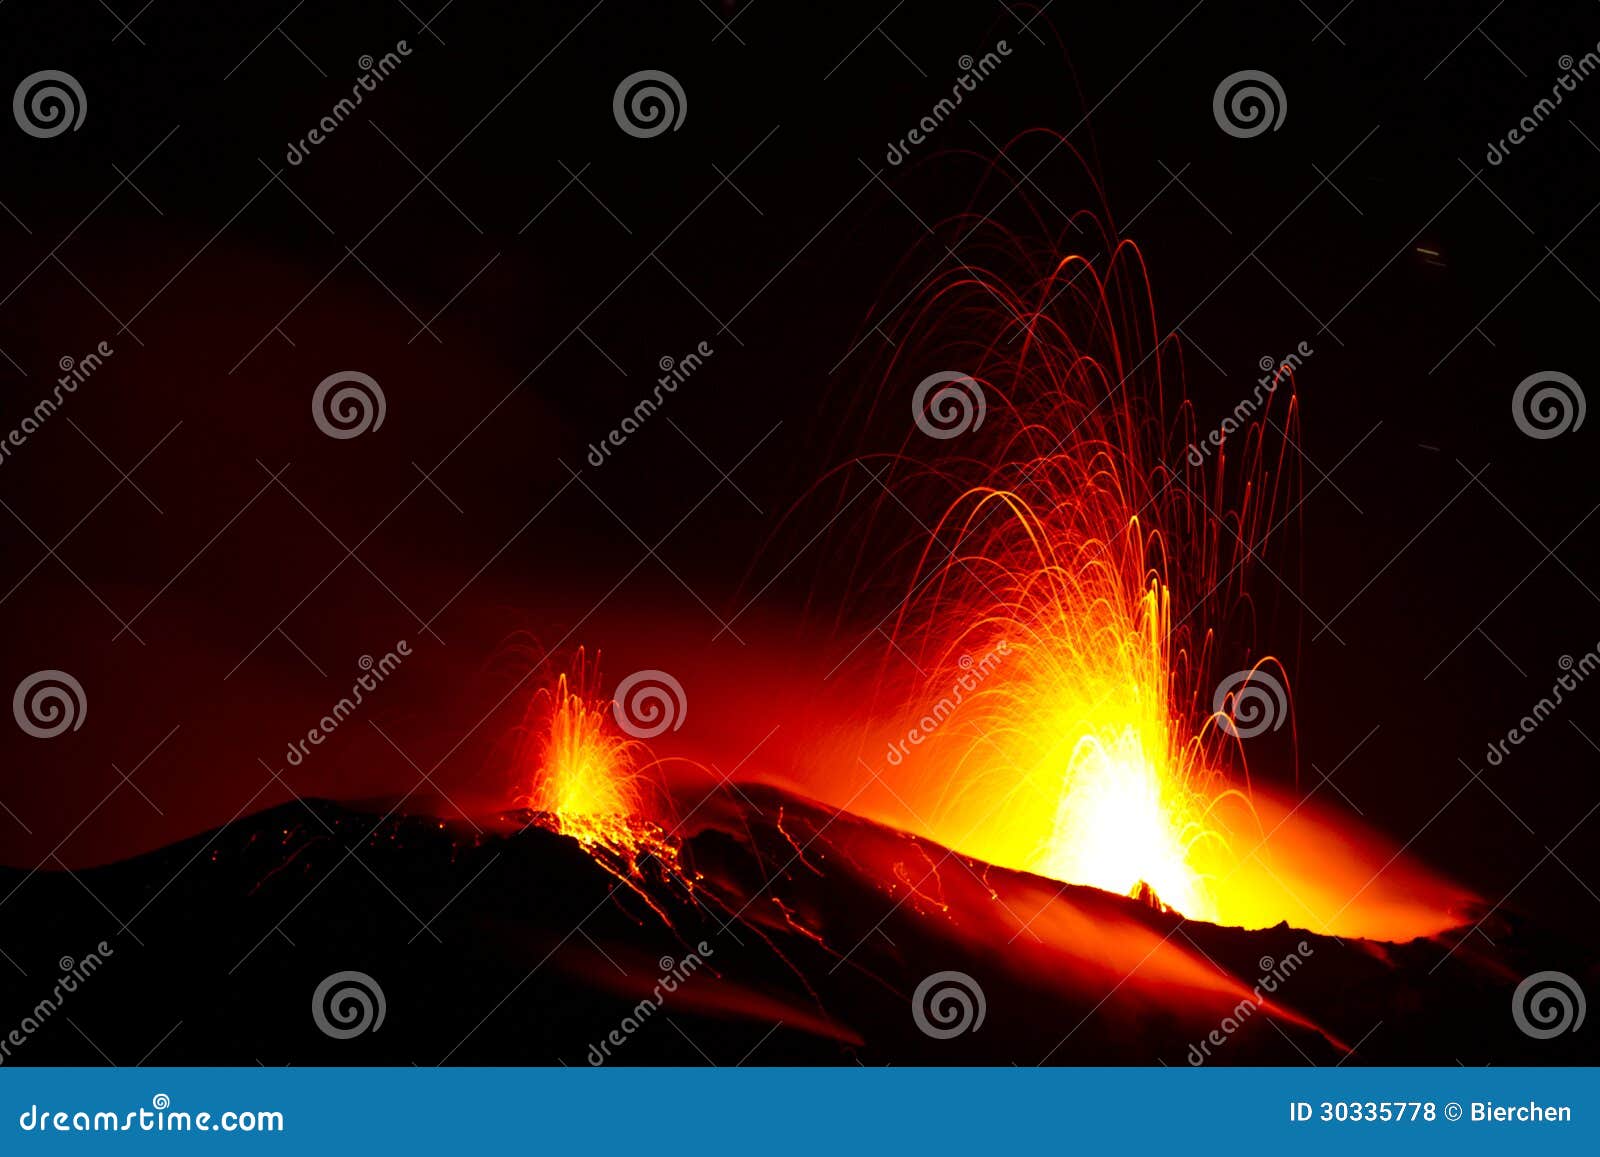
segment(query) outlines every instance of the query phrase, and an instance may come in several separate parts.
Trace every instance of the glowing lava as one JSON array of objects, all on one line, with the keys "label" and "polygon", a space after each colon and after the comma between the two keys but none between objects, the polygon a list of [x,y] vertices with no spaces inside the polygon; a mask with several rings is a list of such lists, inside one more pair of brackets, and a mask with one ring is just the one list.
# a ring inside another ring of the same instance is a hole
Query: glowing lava
[{"label": "glowing lava", "polygon": [[537,691],[531,712],[545,718],[543,730],[531,729],[527,738],[536,745],[533,786],[528,795],[529,807],[554,815],[567,824],[581,826],[632,817],[641,811],[642,793],[633,772],[635,743],[615,733],[608,722],[606,704],[590,700],[585,684],[584,656],[579,652],[574,678],[579,688],[574,690],[566,673],[560,674],[553,689]]},{"label": "glowing lava", "polygon": [[562,672],[551,687],[538,690],[529,704],[515,758],[518,773],[529,786],[518,800],[534,812],[535,821],[576,840],[596,861],[662,913],[643,888],[646,865],[654,859],[664,875],[688,885],[688,877],[680,870],[678,845],[660,828],[656,817],[665,815],[665,804],[642,770],[647,752],[643,744],[618,733],[612,720],[611,701],[595,694],[599,684],[598,655],[592,668],[579,648],[571,677]]},{"label": "glowing lava", "polygon": [[1138,732],[1130,726],[1108,740],[1102,735],[1084,735],[1071,757],[1049,842],[1036,867],[1043,874],[1131,895],[1138,893],[1141,884],[1149,885],[1160,900],[1195,918],[1216,919],[1215,910],[1201,884],[1191,860],[1191,842],[1208,831],[1199,820],[1184,818],[1203,814],[1203,801],[1177,784],[1145,750]]},{"label": "glowing lava", "polygon": [[[1209,771],[1175,711],[1169,587],[1148,569],[1146,532],[1117,496],[1103,492],[1105,474],[1037,511],[1014,490],[970,490],[952,509],[958,546],[938,579],[940,598],[969,603],[965,627],[934,664],[935,669],[962,669],[961,656],[1004,649],[1004,659],[970,699],[963,715],[930,751],[930,761],[955,760],[955,773],[938,813],[936,834],[982,859],[1132,896],[1147,891],[1193,918],[1216,919],[1220,914],[1203,878],[1202,845],[1219,840],[1208,818],[1212,800],[1228,791]],[[1035,475],[1035,485],[1052,483],[1047,471],[1069,465],[1058,455]],[[1085,521],[1122,519],[1096,534]]]},{"label": "glowing lava", "polygon": [[[1167,379],[1182,381],[1181,350],[1157,329],[1142,257],[1134,244],[1081,228],[1095,219],[1080,213],[1074,251],[1043,258],[999,226],[973,225],[972,258],[929,281],[894,341],[883,390],[912,400],[914,429],[887,469],[897,506],[909,510],[943,498],[944,513],[928,534],[893,631],[896,647],[926,677],[909,690],[911,720],[971,673],[975,655],[1006,655],[931,732],[919,726],[894,785],[939,842],[986,861],[1165,903],[1196,919],[1227,920],[1240,909],[1225,883],[1230,858],[1248,854],[1254,844],[1231,848],[1214,813],[1220,802],[1244,799],[1219,770],[1239,763],[1210,709],[1216,674],[1262,661],[1249,652],[1255,612],[1244,584],[1287,488],[1283,451],[1297,425],[1289,373],[1281,371],[1235,437],[1193,456],[1193,413],[1184,402],[1177,422],[1166,409]],[[1263,454],[1270,410],[1276,461]],[[1219,660],[1219,629],[1231,641]]]}]

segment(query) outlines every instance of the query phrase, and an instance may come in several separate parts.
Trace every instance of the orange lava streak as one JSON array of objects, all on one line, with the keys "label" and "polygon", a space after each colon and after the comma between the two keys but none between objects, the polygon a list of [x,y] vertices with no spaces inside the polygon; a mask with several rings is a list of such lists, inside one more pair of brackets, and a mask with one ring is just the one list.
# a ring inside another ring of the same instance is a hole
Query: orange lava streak
[{"label": "orange lava streak", "polygon": [[560,674],[553,687],[538,690],[529,704],[515,758],[517,773],[528,786],[517,801],[533,810],[534,821],[576,840],[596,863],[636,893],[670,926],[666,912],[649,896],[647,867],[654,860],[663,876],[690,887],[693,881],[681,866],[678,844],[656,822],[665,809],[641,768],[645,745],[616,732],[610,701],[595,695],[599,682],[598,654],[592,668],[579,648],[571,676]]},{"label": "orange lava streak", "polygon": [[[1296,409],[1286,372],[1237,435],[1199,464],[1185,459],[1193,418],[1185,403],[1176,422],[1165,408],[1170,379],[1182,385],[1181,352],[1157,326],[1142,255],[1132,243],[1089,231],[1072,235],[1084,249],[1042,257],[1000,226],[978,222],[965,240],[962,263],[929,280],[895,335],[883,395],[903,398],[934,370],[957,370],[986,408],[985,420],[929,441],[922,416],[887,470],[900,509],[944,500],[895,620],[894,637],[925,677],[911,691],[904,740],[891,739],[887,758],[897,793],[912,801],[934,837],[953,849],[991,862],[1124,894],[1149,894],[1193,918],[1224,921],[1241,910],[1221,877],[1231,851],[1214,809],[1228,799],[1249,800],[1224,779],[1223,735],[1208,725],[1219,629],[1229,629],[1226,671],[1249,665],[1254,611],[1243,585],[1292,477],[1264,452],[1266,418],[1277,394],[1271,426],[1286,444],[1296,428]],[[1237,477],[1224,478],[1223,449]]]}]

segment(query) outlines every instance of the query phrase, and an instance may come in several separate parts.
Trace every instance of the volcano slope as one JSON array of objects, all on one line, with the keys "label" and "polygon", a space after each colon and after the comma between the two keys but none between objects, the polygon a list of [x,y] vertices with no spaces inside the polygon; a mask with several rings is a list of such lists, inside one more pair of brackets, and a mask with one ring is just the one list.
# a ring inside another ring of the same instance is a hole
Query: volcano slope
[{"label": "volcano slope", "polygon": [[[1202,924],[1145,901],[989,866],[928,841],[769,787],[725,785],[697,804],[670,843],[677,860],[586,847],[526,811],[450,821],[383,802],[292,801],[141,857],[85,870],[0,870],[1,1032],[14,1027],[5,1064],[401,1065],[1070,1064],[1595,1064],[1594,1033],[1539,1040],[1522,1033],[1511,1015],[1512,991],[1529,972],[1560,968],[1593,987],[1593,947],[1526,925],[1511,911],[1438,937],[1397,944],[1314,935],[1285,925],[1253,931]],[[61,991],[61,971],[95,951],[102,959],[93,974]],[[366,992],[366,1009],[339,996],[352,983]]]}]

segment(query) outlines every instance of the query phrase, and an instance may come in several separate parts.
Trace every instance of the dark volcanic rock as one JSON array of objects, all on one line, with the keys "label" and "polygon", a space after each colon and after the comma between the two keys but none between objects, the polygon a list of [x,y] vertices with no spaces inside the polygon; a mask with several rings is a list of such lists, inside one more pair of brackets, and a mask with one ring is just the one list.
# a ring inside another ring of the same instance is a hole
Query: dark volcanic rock
[{"label": "dark volcanic rock", "polygon": [[[686,881],[648,858],[629,888],[573,841],[513,814],[471,824],[315,801],[285,805],[137,859],[80,872],[0,871],[4,913],[0,1035],[28,1019],[33,1026],[5,1063],[314,1064],[760,1064],[1317,1063],[1594,1063],[1593,1032],[1536,1041],[1516,1029],[1509,1002],[1519,980],[1532,971],[1564,969],[1594,990],[1589,953],[1503,915],[1473,934],[1396,945],[1318,937],[1286,926],[1251,932],[1190,922],[1158,905],[994,868],[919,839],[764,788],[720,792],[698,809],[681,845]],[[329,976],[364,972],[383,993],[383,1023],[344,1040],[323,1032],[313,1014],[314,994]],[[103,940],[112,951],[98,971],[56,999],[63,958],[81,962]],[[949,1036],[938,1034],[964,1017],[951,985],[968,989],[967,1021],[983,1020]]]}]

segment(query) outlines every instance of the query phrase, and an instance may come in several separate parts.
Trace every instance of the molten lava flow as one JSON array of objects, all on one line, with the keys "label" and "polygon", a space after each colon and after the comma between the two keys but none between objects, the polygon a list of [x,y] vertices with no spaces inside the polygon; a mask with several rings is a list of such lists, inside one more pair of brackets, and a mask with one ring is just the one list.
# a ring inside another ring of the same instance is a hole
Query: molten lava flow
[{"label": "molten lava flow", "polygon": [[[981,650],[1004,655],[968,702],[964,717],[929,753],[930,761],[954,760],[953,781],[938,812],[940,837],[983,859],[1129,895],[1149,894],[1195,918],[1216,919],[1220,913],[1202,877],[1201,845],[1217,838],[1207,818],[1212,799],[1226,790],[1203,769],[1198,749],[1174,711],[1169,586],[1146,568],[1146,533],[1120,497],[1103,490],[1103,478],[1088,478],[1041,510],[1025,504],[1017,490],[970,490],[952,509],[958,542],[981,541],[957,551],[942,567],[940,598],[969,603],[954,645],[965,656]],[[1051,484],[1048,471],[1067,464],[1058,457],[1034,475],[1033,486]],[[1084,523],[1101,518],[1109,533],[1095,534]]]},{"label": "molten lava flow", "polygon": [[[890,789],[943,844],[984,860],[1159,902],[1198,919],[1227,920],[1242,909],[1227,877],[1234,860],[1252,851],[1215,820],[1218,804],[1243,797],[1221,772],[1241,763],[1211,707],[1216,674],[1262,663],[1249,649],[1257,623],[1245,582],[1294,478],[1283,469],[1298,414],[1287,369],[1276,373],[1247,416],[1199,453],[1187,402],[1174,422],[1163,395],[1183,374],[1177,340],[1157,329],[1141,253],[1080,213],[1066,255],[1033,251],[999,225],[961,221],[964,261],[926,282],[893,338],[882,394],[911,401],[914,426],[883,469],[894,503],[878,502],[873,519],[931,506],[945,510],[927,536],[896,622],[880,688],[911,705],[903,738],[889,736]],[[904,654],[924,677],[908,693],[892,680]],[[1278,457],[1264,453],[1270,424]]]},{"label": "molten lava flow", "polygon": [[[539,693],[548,696],[547,727],[539,739],[538,760],[529,803],[534,809],[552,814],[565,826],[581,831],[604,832],[612,823],[629,818],[640,812],[642,794],[633,778],[633,742],[615,734],[608,725],[604,706],[589,701],[583,692],[571,689],[567,674],[561,674],[553,690]],[[577,679],[583,678],[581,665]]]},{"label": "molten lava flow", "polygon": [[640,767],[645,745],[618,733],[611,718],[611,703],[594,694],[599,682],[598,658],[591,669],[581,648],[575,658],[573,675],[560,674],[552,687],[537,690],[528,708],[516,756],[517,772],[528,786],[518,799],[533,811],[536,822],[573,838],[603,867],[661,912],[642,887],[648,861],[657,861],[663,874],[686,884],[690,881],[680,869],[678,845],[658,826],[655,816],[664,810]]},{"label": "molten lava flow", "polygon": [[1163,764],[1145,750],[1141,733],[1131,725],[1114,734],[1085,734],[1079,741],[1069,763],[1048,845],[1036,864],[1040,873],[1134,896],[1147,884],[1162,901],[1198,918],[1215,919],[1214,908],[1202,890],[1190,858],[1190,841],[1205,830],[1198,820],[1187,818],[1201,814],[1200,800],[1164,771]]}]

